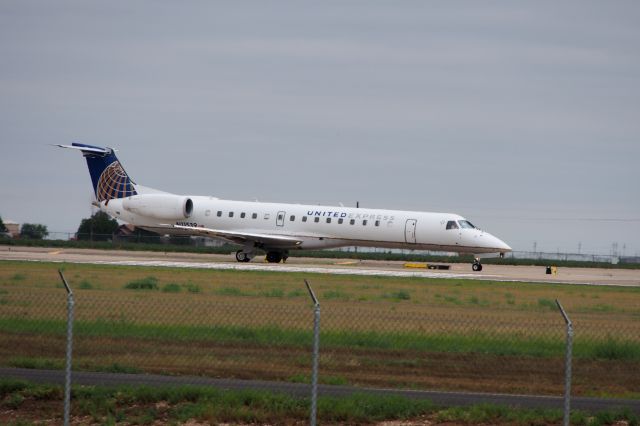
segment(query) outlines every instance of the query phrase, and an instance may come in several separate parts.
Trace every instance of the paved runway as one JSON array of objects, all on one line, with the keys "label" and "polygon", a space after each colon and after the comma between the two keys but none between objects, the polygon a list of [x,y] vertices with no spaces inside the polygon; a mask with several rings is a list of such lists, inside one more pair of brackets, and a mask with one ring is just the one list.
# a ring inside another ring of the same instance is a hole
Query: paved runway
[{"label": "paved runway", "polygon": [[[300,397],[310,397],[310,386],[306,384],[249,380],[219,379],[200,377],[139,374],[78,372],[72,372],[72,383],[76,385],[90,385],[113,386],[123,385],[174,386],[186,385],[209,386],[224,389],[254,389],[285,393]],[[440,406],[464,406],[487,403],[527,408],[548,408],[563,409],[563,397],[549,396],[495,394],[460,392],[449,392],[364,388],[348,386],[318,385],[319,396],[345,396],[355,393],[362,393],[382,395],[397,395],[417,399],[427,399]],[[592,412],[625,408],[640,415],[640,400],[573,397],[571,403],[571,409]],[[0,377],[22,379],[39,383],[64,384],[64,372],[60,370],[41,370],[14,368],[0,368]]]},{"label": "paved runway", "polygon": [[17,260],[143,266],[152,266],[182,268],[200,268],[207,269],[297,272],[353,275],[440,278],[457,278],[502,281],[579,284],[594,285],[640,286],[640,270],[583,268],[558,268],[558,275],[546,275],[544,267],[534,266],[484,265],[483,272],[472,272],[470,264],[452,264],[450,271],[443,271],[408,268],[404,267],[405,262],[364,260],[301,258],[290,257],[286,264],[269,264],[263,262],[258,258],[249,263],[237,263],[232,254],[224,255],[180,253],[146,252],[111,250],[79,249],[64,249],[8,246],[0,246],[0,260]]}]

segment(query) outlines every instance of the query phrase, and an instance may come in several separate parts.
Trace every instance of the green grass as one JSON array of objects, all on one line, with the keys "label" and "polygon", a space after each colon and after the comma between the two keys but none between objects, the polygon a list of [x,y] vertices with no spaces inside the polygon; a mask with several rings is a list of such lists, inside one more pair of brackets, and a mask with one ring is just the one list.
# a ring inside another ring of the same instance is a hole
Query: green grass
[{"label": "green grass", "polygon": [[177,293],[181,292],[182,287],[178,284],[174,283],[169,283],[162,287],[162,292],[169,293]]},{"label": "green grass", "polygon": [[581,307],[577,309],[576,308],[576,312],[585,313],[589,313],[593,312],[598,313],[609,313],[613,312],[620,311],[620,309],[614,307],[614,306],[606,304],[596,304],[596,305],[585,307]]},{"label": "green grass", "polygon": [[444,297],[444,301],[455,305],[461,305],[463,304],[458,297],[454,296],[445,295]]},{"label": "green grass", "polygon": [[[307,421],[311,404],[308,398],[298,398],[286,394],[252,390],[223,390],[211,387],[181,386],[168,387],[130,386],[107,387],[91,386],[72,386],[72,416],[89,416],[95,423],[110,424],[115,422],[142,423],[164,422],[175,423],[193,420],[204,423],[232,422],[237,423],[274,423],[281,424]],[[427,418],[438,423],[538,425],[561,422],[562,410],[544,409],[521,409],[489,404],[482,404],[465,407],[438,407],[428,400],[412,399],[394,395],[376,395],[358,393],[339,397],[320,397],[318,401],[318,420],[324,423],[369,423],[392,420],[414,420]],[[36,384],[14,379],[0,379],[0,404],[4,410],[12,410],[21,424],[27,424],[31,416],[56,417],[63,397],[63,389],[60,385]],[[572,424],[585,425],[613,424],[617,422],[625,422],[630,425],[638,425],[638,416],[626,409],[614,411],[602,411],[592,414],[576,411],[572,413]],[[35,412],[31,412],[35,407],[40,408]]]},{"label": "green grass", "polygon": [[514,295],[510,293],[506,293],[505,296],[506,301],[507,305],[509,305],[513,306],[516,304],[516,300]]},{"label": "green grass", "polygon": [[[36,369],[57,370],[61,370],[65,368],[65,361],[61,359],[33,358],[29,357],[13,357],[7,362],[8,366],[18,368]],[[117,363],[115,363],[108,365],[94,365],[79,363],[75,362],[72,367],[74,371],[93,371],[115,373],[121,373],[138,374],[143,372],[142,370],[136,367],[128,366]]]},{"label": "green grass", "polygon": [[86,290],[93,289],[93,285],[88,281],[86,280],[82,280],[79,285],[79,289]]},{"label": "green grass", "polygon": [[[514,356],[549,357],[560,357],[564,355],[565,343],[564,338],[533,337],[477,333],[472,334],[442,333],[423,333],[411,332],[401,333],[372,331],[368,332],[354,331],[325,331],[320,334],[323,348],[363,348],[393,350],[414,350],[426,352],[467,353]],[[76,321],[73,335],[79,338],[85,336],[131,339],[151,339],[175,341],[211,341],[252,345],[306,347],[312,343],[312,332],[307,330],[285,329],[274,326],[266,326],[253,328],[240,326],[203,326],[138,324],[125,321]],[[640,360],[640,343],[616,340],[612,338],[587,340],[576,338],[574,342],[573,355],[578,358],[617,360]],[[66,323],[59,320],[28,320],[21,318],[0,318],[0,331],[7,333],[27,333],[64,336]]]},{"label": "green grass", "polygon": [[64,361],[57,359],[38,358],[24,357],[12,357],[8,362],[8,366],[19,368],[36,369],[59,370],[64,368]]},{"label": "green grass", "polygon": [[247,294],[243,292],[238,288],[234,287],[223,287],[221,288],[217,289],[213,292],[217,295],[222,296],[246,296]]},{"label": "green grass", "polygon": [[196,284],[190,283],[189,283],[181,285],[190,293],[201,293],[201,287]]},{"label": "green grass", "polygon": [[[317,381],[321,384],[334,385],[338,385],[343,386],[349,384],[346,378],[338,376],[332,376],[320,375]],[[304,374],[300,374],[292,376],[288,379],[289,382],[298,383],[304,383],[311,384],[311,376]]]},{"label": "green grass", "polygon": [[[144,371],[136,367],[123,365],[118,363],[114,363],[109,365],[90,368],[91,371],[105,372],[110,373],[119,373],[136,374],[140,374]],[[81,367],[76,369],[84,369]]]},{"label": "green grass", "polygon": [[341,290],[327,290],[322,293],[321,298],[321,299],[330,300],[340,300],[347,301],[351,299],[351,295]]},{"label": "green grass", "polygon": [[607,340],[594,343],[592,349],[593,353],[592,358],[598,359],[617,360],[639,360],[638,345],[628,341],[619,341],[609,337]]},{"label": "green grass", "polygon": [[153,276],[149,276],[144,278],[132,281],[131,281],[124,286],[125,289],[140,290],[159,290],[158,283],[158,279]]},{"label": "green grass", "polygon": [[540,298],[539,300],[538,298],[538,307],[542,309],[554,311],[559,309],[558,308],[556,302],[552,300],[544,298]]},{"label": "green grass", "polygon": [[411,296],[409,292],[405,290],[400,290],[395,292],[387,293],[383,294],[382,298],[386,299],[390,299],[396,301],[410,300]]},{"label": "green grass", "polygon": [[286,295],[283,289],[271,289],[271,290],[260,292],[260,296],[264,297],[275,298],[282,298]]},{"label": "green grass", "polygon": [[287,298],[295,298],[302,297],[308,294],[307,292],[301,289],[294,289],[296,290],[289,291],[286,295]]},{"label": "green grass", "polygon": [[10,279],[13,281],[23,281],[27,278],[26,274],[19,273],[15,273],[17,274],[12,275]]}]

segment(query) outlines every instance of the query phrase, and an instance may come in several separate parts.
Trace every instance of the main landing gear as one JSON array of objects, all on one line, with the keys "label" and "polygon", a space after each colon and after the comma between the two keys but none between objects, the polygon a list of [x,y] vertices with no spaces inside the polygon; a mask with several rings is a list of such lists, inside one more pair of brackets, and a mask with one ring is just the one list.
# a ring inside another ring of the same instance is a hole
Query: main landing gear
[{"label": "main landing gear", "polygon": [[[288,251],[268,251],[266,255],[266,261],[270,263],[274,263],[285,262],[288,258]],[[249,252],[242,250],[238,250],[236,253],[236,260],[239,262],[249,262],[256,256],[254,251]]]},{"label": "main landing gear", "polygon": [[249,262],[254,256],[254,254],[245,252],[242,250],[238,250],[236,253],[236,260],[239,262]]},{"label": "main landing gear", "polygon": [[475,258],[473,263],[472,266],[472,270],[477,272],[482,271],[482,265],[479,258]]},{"label": "main landing gear", "polygon": [[278,263],[282,261],[283,263],[287,261],[288,256],[288,252],[274,251],[268,251],[266,255],[266,259],[268,263]]}]

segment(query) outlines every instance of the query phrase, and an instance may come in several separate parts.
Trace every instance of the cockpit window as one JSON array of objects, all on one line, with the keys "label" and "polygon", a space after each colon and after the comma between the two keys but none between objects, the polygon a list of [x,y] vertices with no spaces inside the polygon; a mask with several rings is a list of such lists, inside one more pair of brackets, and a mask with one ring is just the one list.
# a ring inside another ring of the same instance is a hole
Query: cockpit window
[{"label": "cockpit window", "polygon": [[448,221],[446,227],[447,230],[453,229],[457,229],[459,228],[457,223],[454,221]]},{"label": "cockpit window", "polygon": [[475,229],[475,226],[468,221],[466,220],[460,220],[459,223],[461,228],[466,229]]}]

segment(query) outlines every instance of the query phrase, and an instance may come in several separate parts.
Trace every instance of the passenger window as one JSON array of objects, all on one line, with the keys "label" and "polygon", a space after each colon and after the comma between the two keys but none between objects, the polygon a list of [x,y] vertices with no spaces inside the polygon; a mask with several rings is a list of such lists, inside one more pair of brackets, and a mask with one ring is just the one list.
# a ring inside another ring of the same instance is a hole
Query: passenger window
[{"label": "passenger window", "polygon": [[378,220],[375,221],[375,225],[377,228],[380,224],[380,221]]},{"label": "passenger window", "polygon": [[331,218],[327,218],[326,221],[326,223],[331,223]]},{"label": "passenger window", "polygon": [[365,226],[367,225],[367,220],[363,220],[362,225]]},{"label": "passenger window", "polygon": [[306,222],[307,220],[307,216],[303,216],[302,218],[302,222]]},{"label": "passenger window", "polygon": [[231,219],[234,215],[234,212],[229,212],[229,216]]},{"label": "passenger window", "polygon": [[314,220],[315,223],[318,223],[320,218],[319,217],[315,217]]},{"label": "passenger window", "polygon": [[351,219],[350,221],[350,225],[354,225],[355,223],[355,219]]},{"label": "passenger window", "polygon": [[338,219],[338,224],[342,224],[343,223],[343,219],[341,218]]},{"label": "passenger window", "polygon": [[454,221],[448,221],[446,227],[447,230],[453,229],[457,229],[459,228],[456,222]]},{"label": "passenger window", "polygon": [[241,218],[245,218],[246,214],[245,212],[242,212],[240,216]]},{"label": "passenger window", "polygon": [[291,215],[290,217],[290,221],[295,221],[295,215]]},{"label": "passenger window", "polygon": [[257,219],[257,213],[253,213],[252,215],[252,219]]},{"label": "passenger window", "polygon": [[222,211],[217,211],[217,216],[220,217],[222,216]]},{"label": "passenger window", "polygon": [[281,221],[282,219],[283,221],[283,215],[281,214],[279,214],[277,220]]}]

